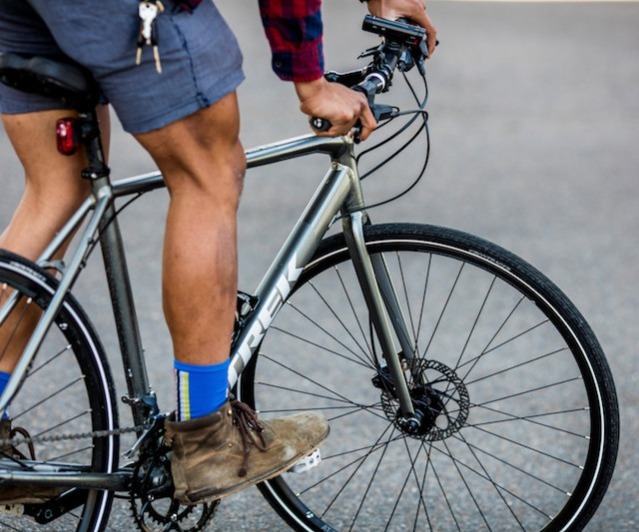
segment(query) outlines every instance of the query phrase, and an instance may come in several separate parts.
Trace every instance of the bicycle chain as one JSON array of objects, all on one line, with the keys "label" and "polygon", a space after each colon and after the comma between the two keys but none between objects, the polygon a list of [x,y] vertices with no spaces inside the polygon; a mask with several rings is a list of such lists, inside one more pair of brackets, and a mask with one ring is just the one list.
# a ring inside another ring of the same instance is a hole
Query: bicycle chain
[{"label": "bicycle chain", "polygon": [[49,436],[24,437],[20,438],[15,437],[10,439],[0,439],[0,449],[6,446],[11,446],[16,447],[22,444],[27,444],[85,439],[102,438],[146,430],[151,425],[137,425],[137,426],[121,428],[109,430],[102,430],[90,432],[61,434]]}]

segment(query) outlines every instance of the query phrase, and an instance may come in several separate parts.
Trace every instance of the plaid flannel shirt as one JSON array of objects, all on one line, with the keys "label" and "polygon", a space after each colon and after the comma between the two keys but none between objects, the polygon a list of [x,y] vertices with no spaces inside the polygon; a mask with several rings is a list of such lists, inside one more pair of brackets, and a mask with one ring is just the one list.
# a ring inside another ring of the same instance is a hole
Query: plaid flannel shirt
[{"label": "plaid flannel shirt", "polygon": [[323,28],[321,14],[321,0],[259,0],[262,21],[272,52],[272,67],[276,74],[283,80],[302,82],[321,78],[324,72],[324,62],[322,42]]},{"label": "plaid flannel shirt", "polygon": [[[272,50],[272,65],[275,72],[281,79],[291,81],[312,81],[322,77],[324,70],[324,63],[322,43],[323,28],[321,14],[321,0],[259,0],[261,16],[265,31]],[[200,4],[202,0],[177,0],[178,4],[186,11],[191,12]]]}]

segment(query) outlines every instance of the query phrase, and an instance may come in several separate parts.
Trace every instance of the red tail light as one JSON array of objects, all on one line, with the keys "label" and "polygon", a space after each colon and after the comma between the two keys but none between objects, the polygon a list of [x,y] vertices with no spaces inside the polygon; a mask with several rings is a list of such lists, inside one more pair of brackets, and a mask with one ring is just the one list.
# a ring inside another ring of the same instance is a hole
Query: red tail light
[{"label": "red tail light", "polygon": [[76,118],[70,117],[58,119],[56,126],[57,149],[61,154],[69,156],[75,154],[79,146],[78,137],[76,130]]}]

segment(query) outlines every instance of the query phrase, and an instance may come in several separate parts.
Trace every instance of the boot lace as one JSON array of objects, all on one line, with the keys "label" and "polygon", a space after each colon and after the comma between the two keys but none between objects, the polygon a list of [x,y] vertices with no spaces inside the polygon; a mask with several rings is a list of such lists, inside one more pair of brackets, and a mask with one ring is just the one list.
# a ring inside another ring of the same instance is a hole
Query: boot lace
[{"label": "boot lace", "polygon": [[[11,427],[11,420],[2,420],[3,426],[1,432],[8,434],[8,440],[13,440],[18,434],[27,440],[27,444],[31,460],[35,460],[35,450],[30,435],[27,430],[21,427]],[[10,458],[22,460],[27,460],[27,457],[13,445],[6,445],[0,448],[0,454]]]},{"label": "boot lace", "polygon": [[251,444],[255,446],[259,451],[263,452],[267,451],[267,444],[263,435],[264,427],[260,422],[255,411],[245,404],[236,400],[232,400],[230,404],[232,409],[232,418],[234,423],[238,428],[242,439],[243,451],[244,456],[241,467],[238,474],[241,478],[247,475],[247,467]]}]

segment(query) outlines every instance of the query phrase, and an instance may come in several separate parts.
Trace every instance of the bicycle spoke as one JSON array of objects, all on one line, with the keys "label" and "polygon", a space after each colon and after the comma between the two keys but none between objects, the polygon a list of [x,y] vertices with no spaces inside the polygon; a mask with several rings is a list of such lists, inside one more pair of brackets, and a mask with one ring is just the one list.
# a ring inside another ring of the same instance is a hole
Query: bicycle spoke
[{"label": "bicycle spoke", "polygon": [[578,469],[581,467],[580,464],[576,464],[561,458],[548,452],[533,448],[533,447],[517,441],[511,438],[501,435],[480,427],[474,427],[475,429],[499,439],[517,446],[521,448],[532,452],[540,456],[543,456],[557,462],[560,462]]},{"label": "bicycle spoke", "polygon": [[72,417],[66,419],[38,433],[33,435],[34,439],[43,436],[64,426],[82,417],[86,416],[91,413],[87,411],[79,413]]},{"label": "bicycle spoke", "polygon": [[515,421],[523,421],[541,427],[564,433],[575,437],[581,440],[587,440],[588,436],[584,434],[574,432],[565,428],[539,422],[535,420],[536,418],[547,417],[555,417],[562,414],[587,413],[588,411],[587,407],[583,407],[545,413],[541,413],[522,416],[518,416],[502,410],[493,409],[484,405],[477,405],[477,407],[487,410],[491,412],[507,416],[505,419],[498,419],[469,424],[467,426],[478,427],[503,423],[511,423]]},{"label": "bicycle spoke", "polygon": [[447,309],[462,273],[462,272],[466,263],[462,263],[458,271],[452,286],[448,293],[446,300],[437,320],[434,327],[433,331],[424,351],[422,357],[425,358],[433,341]]},{"label": "bicycle spoke", "polygon": [[280,367],[297,376],[302,378],[318,387],[323,390],[329,393],[331,397],[334,396],[346,402],[353,403],[347,397],[323,385],[316,380],[312,379],[298,371],[278,361],[271,357],[264,355],[265,358],[274,364]]},{"label": "bicycle spoke", "polygon": [[352,454],[361,451],[365,451],[364,456],[359,456],[352,460],[319,481],[309,486],[302,491],[301,494],[312,490],[316,487],[333,477],[359,463],[359,464],[355,471],[343,485],[332,501],[323,513],[326,514],[331,506],[339,497],[355,474],[361,466],[362,462],[386,445],[380,443],[387,431],[392,428],[392,424],[389,424],[376,441],[372,445],[338,455],[326,457],[326,460],[334,459],[345,454]]},{"label": "bicycle spoke", "polygon": [[[346,401],[340,401],[348,404],[345,406],[336,406],[312,407],[312,411],[322,411],[349,410],[338,415],[328,418],[328,421],[331,422],[357,413],[361,411],[366,411],[381,419],[386,420],[384,416],[374,410],[381,410],[381,404],[361,405]],[[278,409],[265,409],[259,410],[259,413],[266,414],[299,412],[309,410],[309,408],[282,408]],[[258,384],[275,389],[280,389],[294,392],[298,391],[287,387],[255,382]],[[302,391],[297,392],[299,393],[325,399],[332,401],[338,401],[338,399],[333,398],[310,393]]]},{"label": "bicycle spoke", "polygon": [[579,381],[581,380],[581,377],[574,377],[564,380],[560,381],[543,385],[537,387],[524,390],[519,392],[495,398],[472,406],[484,406],[493,403],[503,401],[542,391],[551,389],[551,388],[560,386],[569,383]]},{"label": "bicycle spoke", "polygon": [[439,489],[442,493],[447,508],[452,518],[455,523],[457,530],[461,531],[461,528],[456,516],[449,498],[444,487],[440,477],[437,472],[434,463],[431,459],[431,452],[434,446],[430,446],[428,454],[428,462],[435,477],[437,485]]},{"label": "bicycle spoke", "polygon": [[[368,352],[369,354],[371,349],[364,349],[355,338],[349,329],[339,317],[332,307],[328,304],[327,300],[323,297],[313,283],[309,281],[308,285],[309,284],[320,299],[328,309],[331,314],[340,325],[342,330],[349,336],[366,357]],[[351,299],[347,292],[345,287],[342,285],[349,304],[353,310],[353,314],[357,319],[357,315],[354,310]],[[366,338],[362,330],[362,337]],[[361,326],[358,319],[358,325],[360,325],[360,329],[361,331]],[[372,362],[370,359],[369,361],[371,364]]]},{"label": "bicycle spoke", "polygon": [[72,355],[71,349],[72,349],[70,345],[66,345],[66,346],[53,355],[38,366],[30,370],[26,378],[29,378],[34,375],[41,370],[52,364],[60,357],[65,354],[71,353]]},{"label": "bicycle spoke", "polygon": [[[387,446],[378,445],[383,438],[388,429],[387,428],[380,436],[375,443],[376,449],[371,448],[364,456],[358,459],[359,463],[355,469],[337,492],[332,500],[325,510],[325,513],[329,511],[332,505],[335,503],[342,493],[350,483],[364,464],[377,450],[383,448],[385,453]],[[393,428],[391,423],[388,428]],[[389,440],[393,433],[391,429],[391,436],[389,436]]]},{"label": "bicycle spoke", "polygon": [[[495,482],[492,478],[481,460],[479,460],[475,452],[475,448],[462,436],[456,438],[463,441],[466,446],[470,449],[471,453],[479,465],[493,487],[504,504],[504,506],[510,513],[514,518],[517,523],[522,530],[526,530],[525,529],[519,518],[517,516],[504,497],[503,493],[498,489]],[[506,462],[502,462],[512,467],[512,464]],[[518,471],[525,472],[519,468],[516,468]],[[481,449],[477,448],[477,450],[482,451]],[[489,455],[494,458],[496,457]]]},{"label": "bicycle spoke", "polygon": [[314,342],[312,342],[298,335],[277,327],[272,327],[272,329],[292,337],[303,342],[307,343],[312,346],[320,349],[350,361],[367,367],[370,365],[368,361],[363,358],[345,345],[335,336],[329,333],[326,329],[322,327],[315,321],[294,307],[293,308],[300,314],[326,335],[340,345],[355,357],[355,359],[353,359],[333,350]]},{"label": "bicycle spoke", "polygon": [[[376,477],[380,467],[388,449],[388,445],[385,445],[375,467],[372,475],[368,482],[368,485],[362,495],[360,503],[356,512],[352,520],[349,530],[353,530],[353,528],[361,511],[367,496]],[[392,437],[392,431],[391,434]]]},{"label": "bicycle spoke", "polygon": [[21,417],[38,407],[66,391],[82,381],[83,383],[83,377],[78,377],[64,386],[65,387],[60,388],[53,393],[39,401],[35,403],[28,408],[24,410],[17,415],[13,417],[14,421]]},{"label": "bicycle spoke", "polygon": [[431,271],[431,267],[433,255],[428,253],[428,262],[426,270],[426,274],[424,282],[424,287],[422,292],[421,301],[421,305],[419,317],[417,333],[415,341],[416,345],[420,344],[419,343],[419,338],[422,328],[423,319],[425,310],[425,306],[426,298],[428,291],[429,280]]},{"label": "bicycle spoke", "polygon": [[[452,461],[455,468],[467,491],[479,513],[486,526],[490,529],[490,525],[487,521],[486,517],[479,504],[465,477],[462,472],[459,466],[464,464],[460,461],[454,458],[450,452],[447,442],[443,440],[443,444],[446,449],[447,453],[446,453]],[[468,468],[472,471],[475,471],[471,468]]]},{"label": "bicycle spoke", "polygon": [[403,485],[397,497],[393,508],[385,529],[388,530],[391,522],[399,505],[400,500],[404,493],[410,477],[413,476],[416,482],[419,502],[417,506],[413,530],[417,530],[417,525],[420,507],[423,509],[428,521],[431,521],[428,517],[428,511],[423,496],[423,491],[418,478],[415,468],[415,464],[424,446],[424,442],[420,443],[417,453],[413,459],[407,440],[404,438],[403,442],[409,459],[410,467],[405,477]]},{"label": "bicycle spoke", "polygon": [[[563,489],[545,480],[538,476],[533,474],[514,464],[501,458],[495,454],[491,453],[480,447],[472,444],[462,437],[456,437],[456,439],[464,442],[467,447],[472,451],[476,450],[484,454],[518,472],[546,485],[563,494],[566,494],[566,490]],[[488,478],[490,477],[482,464],[482,469]],[[473,451],[473,455],[476,459],[481,466],[482,462],[478,459]],[[494,485],[494,480],[490,482]]]},{"label": "bicycle spoke", "polygon": [[395,259],[397,263],[401,282],[404,299],[409,316],[409,320],[413,337],[414,339],[417,336],[415,328],[415,324],[412,309],[410,304],[410,300],[408,292],[408,288],[401,259],[399,253],[395,252]]},{"label": "bicycle spoke", "polygon": [[567,351],[566,347],[556,349],[547,353],[527,360],[523,362],[489,374],[485,375],[474,380],[466,381],[466,385],[469,386],[481,381],[501,375],[510,371],[512,371],[553,356]]},{"label": "bicycle spoke", "polygon": [[75,449],[65,453],[58,455],[49,457],[48,460],[51,461],[58,461],[73,455],[80,454],[81,452],[88,451],[92,449],[91,445],[80,448],[76,449]]},{"label": "bicycle spoke", "polygon": [[348,362],[359,365],[365,367],[370,367],[369,363],[363,360],[354,353],[353,353],[357,358],[357,360],[349,357],[343,354],[302,337],[294,334],[290,332],[277,327],[272,327],[271,330],[276,331],[283,334],[307,344],[309,346],[317,348],[329,354],[348,361]]},{"label": "bicycle spoke", "polygon": [[488,290],[483,299],[480,307],[476,315],[473,323],[460,354],[454,366],[456,368],[461,368],[461,362],[463,358],[467,348],[474,333],[485,308],[496,281],[498,279],[493,276],[493,277]]},{"label": "bicycle spoke", "polygon": [[509,416],[505,419],[496,419],[477,423],[468,426],[479,426],[487,424],[492,424],[516,421],[525,421],[541,425],[542,426],[577,436],[581,438],[585,438],[585,436],[581,434],[570,432],[563,428],[532,421],[536,418],[556,416],[564,414],[583,413],[587,413],[589,408],[585,406],[562,410],[560,410],[531,414],[524,416],[519,416],[503,410],[499,410],[483,405],[472,405],[475,407],[484,409],[488,411],[506,416]]},{"label": "bicycle spoke", "polygon": [[[499,326],[489,341],[484,348],[477,357],[463,364],[465,366],[472,363],[471,367],[468,370],[463,377],[464,381],[490,347],[492,343],[514,314],[522,302],[525,298],[525,296],[521,296],[514,307]],[[456,372],[461,367],[455,367]]]},{"label": "bicycle spoke", "polygon": [[[440,449],[436,448],[439,452],[444,454],[454,463],[457,470],[459,471],[459,466],[463,467],[469,472],[486,481],[490,482],[490,479],[464,462],[451,455],[445,442],[443,443],[447,448],[447,452],[445,452]],[[516,494],[501,484],[492,482],[496,487],[520,501],[543,516],[548,519],[552,519],[552,516],[545,512],[541,509]],[[480,508],[477,509],[481,512]],[[474,495],[473,500],[475,501]]]},{"label": "bicycle spoke", "polygon": [[340,282],[340,285],[344,294],[347,299],[352,315],[356,322],[361,335],[366,345],[366,350],[363,349],[364,355],[368,357],[370,364],[375,364],[370,355],[373,351],[370,344],[369,345],[368,336],[364,330],[358,314],[355,309],[352,298],[348,290],[340,272],[339,268],[335,267],[334,269]]}]

